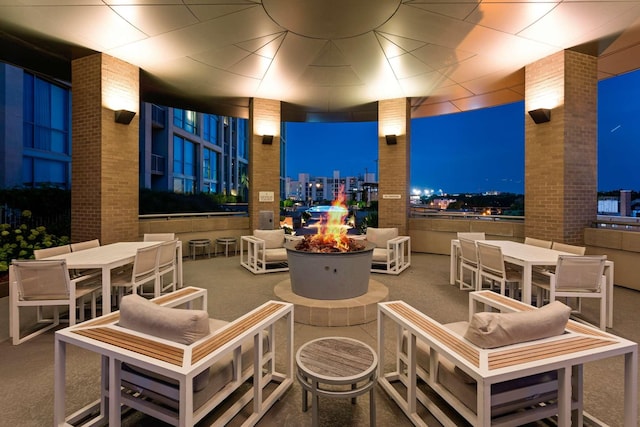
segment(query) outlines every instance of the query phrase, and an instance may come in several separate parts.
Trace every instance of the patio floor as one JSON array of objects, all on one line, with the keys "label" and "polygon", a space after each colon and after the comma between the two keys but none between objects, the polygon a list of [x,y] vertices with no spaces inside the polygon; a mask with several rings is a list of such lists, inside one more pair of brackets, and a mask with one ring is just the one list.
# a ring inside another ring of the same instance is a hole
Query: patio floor
[{"label": "patio floor", "polygon": [[[4,416],[0,424],[13,427],[50,425],[53,415],[53,333],[47,333],[18,346],[12,346],[9,341],[0,343],[0,379],[3,386],[0,390],[0,410]],[[232,320],[268,300],[275,299],[274,288],[278,283],[288,278],[288,272],[254,275],[240,266],[239,256],[217,257],[184,260],[184,284],[208,289],[208,309],[211,317],[227,320]],[[372,277],[389,288],[389,300],[404,300],[442,323],[464,320],[467,315],[468,293],[448,284],[449,256],[415,253],[412,257],[412,266],[399,276],[376,274]],[[585,407],[587,412],[612,426],[622,425],[622,385],[623,359],[619,357],[585,365]],[[86,401],[86,396],[97,396],[98,389],[99,361],[95,355],[72,346],[68,351],[68,383],[77,385],[69,391],[68,401],[79,406]],[[353,405],[346,399],[320,399],[320,426],[369,426],[369,397],[364,395]],[[616,287],[614,297],[614,328],[608,331],[637,342],[640,338],[639,320],[635,314],[640,303],[640,292]],[[311,411],[301,412],[301,387],[296,383],[257,425],[262,426],[311,426]],[[344,336],[358,339],[376,348],[376,321],[360,325],[344,327],[320,327],[296,323],[294,333],[294,352],[305,342],[324,336]],[[379,387],[376,394],[377,424],[383,426],[410,426],[410,422]],[[134,416],[123,421],[124,426],[160,426],[165,425],[151,418]],[[597,320],[597,309],[587,304],[586,315]],[[432,420],[428,418],[429,425],[440,425]]]}]

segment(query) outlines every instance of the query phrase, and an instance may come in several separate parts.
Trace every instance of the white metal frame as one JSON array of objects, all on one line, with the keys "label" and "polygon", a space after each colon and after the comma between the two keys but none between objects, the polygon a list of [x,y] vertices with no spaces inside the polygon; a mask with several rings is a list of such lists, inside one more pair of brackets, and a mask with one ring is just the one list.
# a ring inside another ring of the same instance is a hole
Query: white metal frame
[{"label": "white metal frame", "polygon": [[[255,274],[262,274],[266,273],[288,271],[289,267],[286,260],[269,260],[269,251],[276,250],[280,250],[280,248],[276,249],[265,249],[266,244],[265,240],[256,237],[252,235],[241,236],[240,245],[240,262],[243,267]],[[300,238],[285,234],[285,241],[294,241]],[[245,251],[245,243],[246,245],[246,254]]]},{"label": "white metal frame", "polygon": [[373,260],[372,265],[371,272],[398,275],[405,270],[411,265],[411,242],[409,236],[398,236],[387,241],[387,248],[386,246],[387,257],[386,262]]},{"label": "white metal frame", "polygon": [[[491,349],[481,349],[454,332],[402,301],[378,303],[378,342],[379,368],[378,381],[382,387],[400,407],[415,425],[426,426],[417,408],[421,403],[445,426],[456,426],[455,422],[417,387],[418,377],[474,426],[517,425],[527,422],[528,418],[506,420],[502,425],[491,419],[491,408],[492,404],[491,385],[535,374],[554,370],[558,372],[558,404],[548,408],[549,416],[557,414],[559,426],[582,425],[583,417],[591,418],[582,409],[582,390],[581,386],[583,363],[620,355],[624,356],[624,427],[635,427],[637,422],[638,375],[637,344],[595,328],[569,320],[564,335]],[[474,379],[477,385],[477,414],[472,411],[437,382],[438,358],[445,358]],[[470,317],[478,310],[487,309],[505,312],[532,310],[536,308],[491,291],[475,291],[470,293]],[[397,340],[394,352],[395,370],[386,373],[384,357],[390,349],[385,347],[385,330],[390,324],[395,328]],[[418,365],[416,355],[417,340],[427,343],[431,350],[429,374]],[[493,365],[497,360],[509,356],[508,363],[499,366]],[[400,343],[405,334],[409,337],[406,352]],[[406,389],[406,393],[400,393],[395,385],[399,380]],[[546,415],[544,406],[537,415]],[[572,403],[572,392],[576,400]]]},{"label": "white metal frame", "polygon": [[[117,326],[119,311],[56,332],[54,348],[55,361],[54,426],[71,426],[93,413],[93,418],[84,421],[83,426],[104,425],[119,427],[121,420],[121,406],[125,405],[140,410],[171,424],[183,427],[192,426],[215,408],[249,379],[253,378],[253,387],[241,395],[223,412],[213,425],[225,425],[242,409],[247,406],[252,411],[242,425],[254,425],[293,383],[293,304],[276,301],[270,301],[190,345],[183,345]],[[68,344],[74,345],[102,355],[101,398],[70,415],[66,415],[66,349]],[[121,363],[133,365],[175,380],[179,385],[179,413],[169,415],[164,411],[155,409],[142,401],[136,401],[134,396],[121,394]],[[236,370],[233,381],[223,388],[198,409],[193,408],[193,380],[195,376],[230,355],[234,358]],[[151,300],[161,305],[173,307],[187,304],[191,307],[206,309],[207,290],[191,287],[185,287],[177,291]],[[240,373],[240,345],[248,339],[254,339],[253,363],[250,369]],[[284,372],[277,372],[276,366],[276,354],[282,355],[285,362]],[[147,350],[149,346],[167,348],[169,352],[158,354]],[[275,333],[276,323],[284,323],[284,335]],[[269,349],[264,348],[263,344],[266,334],[272,342]],[[177,355],[174,361],[166,361],[168,353]],[[118,335],[118,340],[108,339],[110,334]],[[264,392],[269,385],[270,393]],[[282,338],[285,342],[274,342]]]}]

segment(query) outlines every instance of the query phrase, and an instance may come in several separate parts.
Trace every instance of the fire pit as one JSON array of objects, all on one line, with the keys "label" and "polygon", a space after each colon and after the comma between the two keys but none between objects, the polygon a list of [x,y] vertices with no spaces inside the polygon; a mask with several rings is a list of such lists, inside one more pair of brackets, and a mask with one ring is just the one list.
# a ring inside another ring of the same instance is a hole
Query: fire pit
[{"label": "fire pit", "polygon": [[364,244],[360,242],[359,249],[345,252],[335,251],[310,251],[295,248],[301,243],[297,242],[287,242],[285,246],[287,254],[292,290],[295,294],[312,299],[331,300],[353,298],[365,294],[368,289],[369,280],[374,244],[368,243]]},{"label": "fire pit", "polygon": [[329,209],[320,210],[323,214],[316,225],[318,232],[313,235],[306,235],[301,241],[285,243],[291,280],[291,288],[294,293],[303,297],[322,300],[334,300],[354,298],[367,293],[374,245],[348,237],[345,221],[348,211],[344,204],[344,194],[342,193]]}]

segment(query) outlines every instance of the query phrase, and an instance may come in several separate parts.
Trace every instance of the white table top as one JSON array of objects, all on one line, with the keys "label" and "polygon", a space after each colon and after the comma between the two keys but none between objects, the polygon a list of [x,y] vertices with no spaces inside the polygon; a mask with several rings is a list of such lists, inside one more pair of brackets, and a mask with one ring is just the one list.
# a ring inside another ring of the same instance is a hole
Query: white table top
[{"label": "white table top", "polygon": [[128,258],[135,257],[137,249],[152,246],[163,242],[120,242],[74,252],[52,256],[45,259],[62,259],[66,260],[68,268],[99,268]]}]

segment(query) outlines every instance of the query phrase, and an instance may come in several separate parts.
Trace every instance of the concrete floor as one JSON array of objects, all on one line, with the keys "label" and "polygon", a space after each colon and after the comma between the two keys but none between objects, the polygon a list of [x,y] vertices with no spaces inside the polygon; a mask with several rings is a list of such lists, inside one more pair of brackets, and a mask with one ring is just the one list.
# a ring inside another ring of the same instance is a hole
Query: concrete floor
[{"label": "concrete floor", "polygon": [[[13,346],[7,341],[0,343],[0,410],[0,427],[37,427],[51,424],[53,409],[53,333],[47,333],[19,346]],[[184,259],[184,284],[208,289],[208,308],[210,317],[231,321],[268,300],[275,299],[274,286],[288,277],[287,272],[254,275],[239,265],[239,256],[220,256],[209,258],[200,256],[196,261]],[[449,256],[413,253],[412,266],[399,276],[375,274],[374,278],[389,288],[389,300],[404,300],[442,323],[464,320],[467,315],[468,293],[448,284]],[[591,363],[585,367],[585,408],[592,415],[612,426],[622,425],[622,357]],[[87,402],[88,396],[98,396],[99,360],[93,353],[71,347],[68,351],[68,384],[75,384],[68,392],[68,402],[78,407]],[[349,400],[320,398],[320,426],[369,426],[369,397],[364,395],[353,406]],[[301,412],[301,387],[296,383],[257,425],[262,426],[311,426],[311,411]],[[635,313],[640,302],[640,292],[615,287],[614,327],[611,332],[635,341],[640,338],[640,323]],[[294,324],[294,352],[302,344],[316,338],[326,336],[345,336],[358,339],[376,348],[376,321],[367,324],[345,327],[322,327]],[[376,395],[377,425],[402,427],[412,425],[406,417],[378,386]],[[143,416],[132,416],[122,423],[126,426],[163,426],[159,421]],[[588,306],[585,314],[597,320],[597,311]],[[429,425],[440,425],[429,418]]]}]

